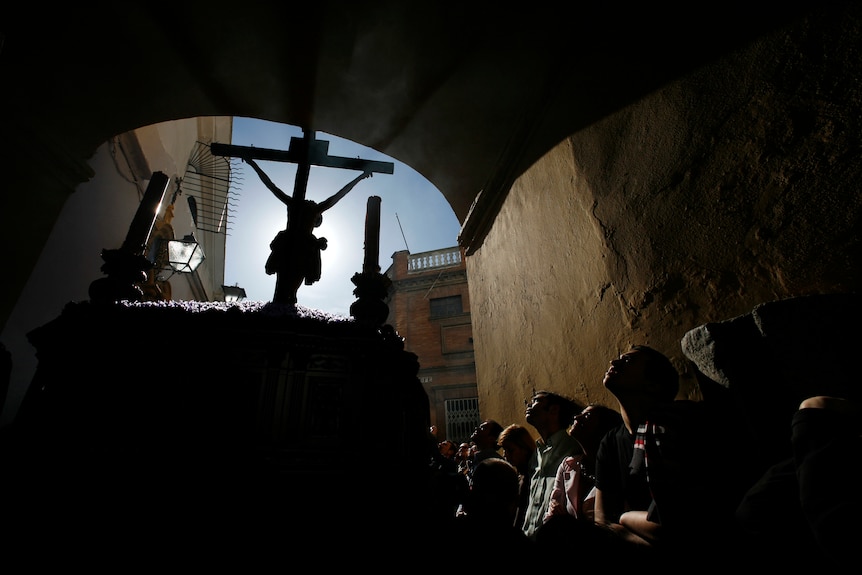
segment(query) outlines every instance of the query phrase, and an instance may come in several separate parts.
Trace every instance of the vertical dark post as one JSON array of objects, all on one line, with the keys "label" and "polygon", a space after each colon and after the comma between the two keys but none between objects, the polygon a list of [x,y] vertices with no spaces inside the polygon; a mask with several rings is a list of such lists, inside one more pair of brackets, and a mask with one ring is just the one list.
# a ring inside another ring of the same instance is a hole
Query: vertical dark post
[{"label": "vertical dark post", "polygon": [[294,189],[292,196],[294,200],[300,202],[305,200],[307,186],[310,172],[311,160],[311,156],[313,152],[313,145],[315,140],[313,130],[305,130],[302,142],[302,146],[299,152],[300,159],[298,160]]},{"label": "vertical dark post", "polygon": [[101,255],[104,263],[100,269],[108,276],[95,280],[89,287],[90,300],[95,303],[110,303],[122,300],[139,301],[143,298],[143,292],[137,284],[147,280],[147,271],[153,267],[153,263],[144,256],[147,243],[166,192],[169,180],[163,172],[154,172],[151,177],[148,187],[131,224],[125,240],[120,248],[112,250],[103,249]]},{"label": "vertical dark post", "polygon": [[162,172],[156,172],[152,175],[144,196],[138,208],[121,249],[131,254],[138,255],[143,254],[166,192],[169,181],[168,177]]},{"label": "vertical dark post", "polygon": [[380,273],[379,259],[379,238],[381,197],[372,196],[368,198],[367,207],[365,233],[365,254],[362,273],[357,273],[350,279],[356,286],[354,293],[358,298],[350,307],[350,314],[359,321],[373,325],[377,327],[382,326],[388,317],[389,309],[384,300],[387,296],[391,281],[386,275]]},{"label": "vertical dark post", "polygon": [[367,201],[367,207],[365,229],[365,250],[363,268],[363,273],[376,273],[380,272],[379,259],[380,210],[381,200],[380,196],[370,196]]}]

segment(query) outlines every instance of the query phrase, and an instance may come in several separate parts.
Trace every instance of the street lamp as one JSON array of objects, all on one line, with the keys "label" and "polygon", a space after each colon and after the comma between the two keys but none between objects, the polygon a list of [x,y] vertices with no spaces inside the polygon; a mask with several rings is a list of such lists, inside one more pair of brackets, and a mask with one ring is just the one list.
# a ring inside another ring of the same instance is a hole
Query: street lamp
[{"label": "street lamp", "polygon": [[188,273],[194,272],[204,260],[205,256],[202,246],[197,242],[192,234],[188,234],[181,240],[172,240],[168,241],[168,258],[169,264],[173,272]]},{"label": "street lamp", "polygon": [[234,286],[226,286],[222,285],[224,296],[224,301],[228,303],[240,302],[244,300],[247,296],[244,288],[239,287],[235,284]]}]

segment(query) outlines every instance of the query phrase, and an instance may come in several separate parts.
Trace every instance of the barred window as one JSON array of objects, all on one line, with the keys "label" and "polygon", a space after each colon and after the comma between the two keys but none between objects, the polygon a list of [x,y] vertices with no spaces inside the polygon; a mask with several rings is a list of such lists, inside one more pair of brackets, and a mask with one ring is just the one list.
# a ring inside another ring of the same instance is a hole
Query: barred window
[{"label": "barred window", "polygon": [[431,299],[430,302],[430,319],[447,317],[459,315],[463,314],[462,299],[460,295]]},{"label": "barred window", "polygon": [[446,438],[454,441],[458,443],[469,441],[470,436],[475,428],[480,424],[479,415],[478,397],[465,398],[445,400]]}]

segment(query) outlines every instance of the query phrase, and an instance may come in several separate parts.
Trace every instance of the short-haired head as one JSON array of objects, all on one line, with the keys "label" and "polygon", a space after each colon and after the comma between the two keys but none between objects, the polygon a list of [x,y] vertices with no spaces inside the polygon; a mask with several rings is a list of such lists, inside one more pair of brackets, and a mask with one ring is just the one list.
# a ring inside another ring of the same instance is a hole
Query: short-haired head
[{"label": "short-haired head", "polygon": [[516,446],[529,451],[533,451],[537,448],[531,432],[526,427],[516,424],[511,424],[502,430],[498,437],[497,443],[499,447],[504,447],[504,443],[511,443]]},{"label": "short-haired head", "polygon": [[644,375],[655,387],[660,397],[667,401],[673,401],[678,393],[679,389],[679,374],[668,357],[653,348],[643,345],[632,345],[630,349],[643,353],[647,359],[644,371]]},{"label": "short-haired head", "polygon": [[533,393],[533,398],[543,397],[547,407],[558,406],[558,418],[559,426],[566,429],[572,422],[575,416],[583,410],[585,406],[562,394],[545,390],[539,390]]},{"label": "short-haired head", "polygon": [[479,463],[473,472],[469,494],[465,503],[468,513],[480,518],[501,520],[511,524],[517,509],[519,486],[519,476],[516,468],[504,460],[497,458],[488,458]]}]

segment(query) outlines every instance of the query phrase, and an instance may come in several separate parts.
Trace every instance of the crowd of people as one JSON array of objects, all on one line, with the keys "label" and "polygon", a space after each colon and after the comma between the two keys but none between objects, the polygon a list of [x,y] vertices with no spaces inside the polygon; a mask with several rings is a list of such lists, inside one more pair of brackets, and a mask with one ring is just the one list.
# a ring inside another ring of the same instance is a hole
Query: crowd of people
[{"label": "crowd of people", "polygon": [[853,544],[862,533],[855,519],[862,493],[853,487],[862,441],[859,404],[851,398],[820,396],[805,399],[787,426],[794,456],[771,467],[761,479],[750,485],[734,464],[734,445],[722,444],[722,411],[704,401],[678,400],[679,373],[664,353],[638,344],[612,360],[602,382],[618,405],[582,404],[564,394],[547,390],[535,391],[526,402],[524,421],[505,426],[493,419],[482,420],[467,442],[438,441],[432,460],[434,489],[448,493],[439,528],[459,543],[503,549],[508,553],[567,550],[585,565],[605,565],[612,560],[619,568],[676,571],[700,565],[731,569],[744,557],[748,564],[764,567],[836,569],[856,566]]}]

